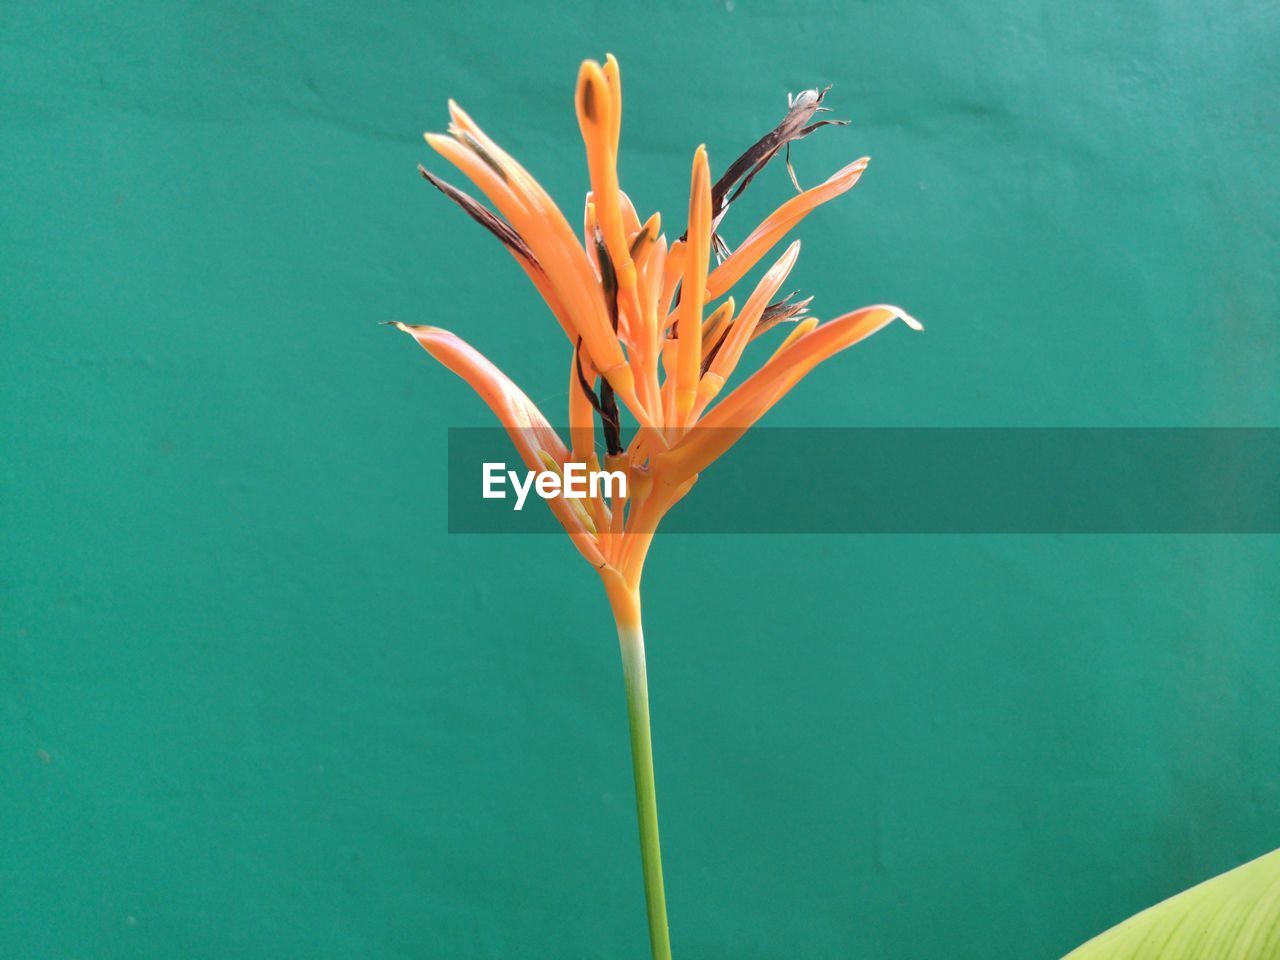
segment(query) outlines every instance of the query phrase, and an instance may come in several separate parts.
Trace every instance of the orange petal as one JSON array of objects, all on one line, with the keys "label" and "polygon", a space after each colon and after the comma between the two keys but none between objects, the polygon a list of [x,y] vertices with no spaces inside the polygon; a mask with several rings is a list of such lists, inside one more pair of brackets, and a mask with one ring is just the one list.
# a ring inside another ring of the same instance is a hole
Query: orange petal
[{"label": "orange petal", "polygon": [[694,404],[702,357],[701,334],[711,236],[711,209],[710,176],[705,147],[700,146],[695,153],[692,171],[686,253],[677,324],[676,413],[678,424],[686,422]]},{"label": "orange petal", "polygon": [[[664,235],[659,234],[640,261],[643,266],[643,300],[642,307],[648,339],[637,374],[637,379],[644,381],[644,395],[650,408],[660,417],[662,413],[658,372],[662,349],[662,341],[665,334],[665,323],[659,321],[660,315],[665,321],[666,307],[659,307],[668,255],[667,241]],[[650,219],[656,233],[658,225],[655,219]]]},{"label": "orange petal", "polygon": [[[514,175],[508,170],[504,154],[502,162],[495,158],[491,149],[487,154],[494,162],[487,163],[473,150],[451,137],[426,133],[425,138],[430,146],[462,171],[489,199],[533,251],[558,301],[568,315],[571,327],[568,333],[571,341],[582,335],[582,327],[596,325],[596,314],[603,314],[602,305],[583,294],[595,281],[583,250],[572,237],[566,244],[544,214],[532,211],[526,196],[517,193]],[[493,168],[501,163],[499,171]]]},{"label": "orange petal", "polygon": [[864,308],[818,326],[781,351],[716,406],[673,448],[657,458],[666,483],[680,483],[698,473],[720,456],[806,374],[830,356],[870,336],[896,319],[901,319],[914,329],[922,329],[921,325],[899,308],[885,304]]},{"label": "orange petal", "polygon": [[630,242],[629,253],[636,265],[641,278],[647,280],[645,268],[649,254],[652,250],[661,232],[661,219],[659,214],[655,212],[642,226],[638,225],[634,230],[629,230]]},{"label": "orange petal", "polygon": [[671,302],[683,276],[685,258],[687,254],[687,242],[678,239],[671,244],[665,259],[662,282],[658,303],[659,310],[664,319],[662,326],[663,335],[670,328],[675,316],[671,309]]},{"label": "orange petal", "polygon": [[[417,326],[395,323],[397,328],[409,334],[441,363],[465,380],[487,404],[505,428],[527,469],[537,471],[544,470],[544,453],[558,462],[564,462],[567,451],[562,441],[533,402],[501,371],[478,351],[449,331],[429,326]],[[595,537],[565,500],[561,498],[546,501],[579,550],[589,562],[601,567],[605,561],[596,546]]]},{"label": "orange petal", "polygon": [[770,359],[774,358],[817,327],[820,321],[817,317],[807,317],[797,323],[796,327],[790,331],[776,349]]},{"label": "orange petal", "polygon": [[569,423],[571,447],[574,459],[584,461],[594,452],[595,436],[594,408],[583,390],[583,380],[589,385],[594,385],[596,373],[588,357],[582,355],[581,350],[575,349],[572,356],[569,380]]},{"label": "orange petal", "polygon": [[[532,176],[494,143],[457,104],[450,100],[450,111],[456,130],[470,138],[468,148],[450,138],[428,134],[428,143],[467,174],[490,198],[534,252],[556,288],[556,292],[571,315],[574,326],[603,375],[613,384],[619,396],[640,419],[644,413],[635,409],[634,383],[618,338],[607,318],[601,296],[593,295],[599,286],[583,248],[578,242],[561,211]],[[476,153],[473,144],[479,146],[484,153]]]},{"label": "orange petal", "polygon": [[[617,137],[620,121],[618,110],[620,99],[615,100],[614,91],[599,64],[585,60],[580,69],[575,101],[580,128],[586,148],[591,187],[605,244],[616,268],[622,290],[635,289],[635,271],[629,253],[622,211],[616,163]],[[610,69],[619,84],[616,61],[611,61]]]},{"label": "orange petal", "polygon": [[733,323],[728,322],[735,309],[734,297],[729,297],[714,310],[704,321],[702,331],[703,353],[704,364],[707,357],[729,333]]},{"label": "orange petal", "polygon": [[571,340],[576,340],[577,334],[572,320],[556,292],[553,284],[531,250],[510,224],[499,218],[468,195],[432,174],[420,164],[418,168],[422,176],[496,236],[525,272]]},{"label": "orange petal", "polygon": [[[569,374],[569,405],[570,459],[586,464],[589,471],[599,469],[599,464],[595,449],[595,416],[594,409],[583,388],[583,382],[594,387],[597,375],[588,358],[575,348],[571,360],[571,368]],[[608,529],[608,508],[598,496],[587,501],[586,508],[598,531]]]},{"label": "orange petal", "polygon": [[[743,309],[726,336],[725,341],[715,356],[700,387],[699,404],[695,411],[695,417],[699,414],[733,372],[765,309],[789,274],[799,254],[800,244],[798,240],[792,243],[784,254],[766,273],[744,305]],[[704,384],[708,385],[706,389],[701,389]]]},{"label": "orange petal", "polygon": [[719,297],[743,276],[788,232],[816,207],[847,191],[856,183],[870,159],[864,157],[844,168],[820,185],[790,198],[761,223],[737,248],[731,255],[712,272],[707,281],[707,296],[713,299]]},{"label": "orange petal", "polygon": [[[639,231],[641,227],[638,215],[632,202],[624,191],[619,190],[619,198],[624,229],[627,236],[631,237]],[[631,251],[632,260],[636,259],[635,251]]]},{"label": "orange petal", "polygon": [[622,112],[622,95],[619,63],[610,52],[606,57],[606,62],[602,70],[608,85],[612,106],[612,117],[613,121],[612,138],[613,151],[617,154],[620,138],[620,128]]}]

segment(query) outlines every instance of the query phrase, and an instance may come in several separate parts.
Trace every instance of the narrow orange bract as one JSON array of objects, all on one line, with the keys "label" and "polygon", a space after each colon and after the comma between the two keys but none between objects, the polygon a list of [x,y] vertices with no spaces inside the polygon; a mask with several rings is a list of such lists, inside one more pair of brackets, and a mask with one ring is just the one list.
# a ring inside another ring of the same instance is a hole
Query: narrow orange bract
[{"label": "narrow orange bract", "polygon": [[787,201],[753,230],[745,241],[708,278],[708,297],[715,298],[720,296],[739,280],[784,236],[815,208],[852,188],[857,182],[870,160],[863,157],[836,173],[823,184],[801,193]]},{"label": "narrow orange bract", "polygon": [[719,392],[735,368],[747,344],[750,340],[767,306],[789,274],[799,254],[800,244],[798,240],[793,242],[783,256],[763,277],[744,305],[741,314],[737,317],[704,375],[699,386],[695,415],[700,415],[707,405]]},{"label": "narrow orange bract", "polygon": [[711,240],[711,207],[710,174],[705,148],[700,146],[695,153],[691,181],[688,227],[683,279],[680,289],[679,319],[676,324],[677,356],[675,388],[677,427],[685,427],[691,414],[696,394],[702,355],[701,332]]}]

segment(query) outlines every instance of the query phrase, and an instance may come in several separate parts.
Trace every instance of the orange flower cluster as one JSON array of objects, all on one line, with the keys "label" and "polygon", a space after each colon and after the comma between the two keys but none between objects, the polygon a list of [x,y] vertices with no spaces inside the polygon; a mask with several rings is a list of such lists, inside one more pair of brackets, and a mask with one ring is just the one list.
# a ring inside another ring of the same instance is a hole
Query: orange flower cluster
[{"label": "orange flower cluster", "polygon": [[[575,103],[590,175],[582,241],[540,184],[452,101],[448,134],[426,134],[428,144],[467,176],[492,205],[492,210],[422,168],[422,174],[500,239],[538,290],[571,343],[567,443],[527,396],[487,358],[454,334],[432,326],[397,325],[476,390],[506,428],[529,470],[561,470],[570,461],[598,470],[597,421],[604,441],[604,468],[628,473],[627,499],[553,499],[550,506],[579,551],[603,575],[611,593],[635,594],[645,556],[658,521],[690,488],[700,474],[818,363],[900,318],[917,330],[920,325],[896,306],[872,305],[823,323],[805,315],[808,302],[776,298],[799,254],[799,240],[790,244],[739,307],[729,290],[813,209],[852,188],[866,167],[868,158],[858,159],[818,186],[798,192],[759,225],[730,253],[716,231],[731,202],[770,159],[830,120],[815,120],[826,91],[809,90],[791,99],[786,117],[713,183],[704,147],[694,152],[686,233],[669,242],[656,212],[643,222],[618,181],[618,157],[622,107],[620,70],[614,57],[581,65]],[[796,323],[763,365],[732,390],[723,392],[751,340],[787,321]],[[624,446],[622,409],[636,425]]]}]

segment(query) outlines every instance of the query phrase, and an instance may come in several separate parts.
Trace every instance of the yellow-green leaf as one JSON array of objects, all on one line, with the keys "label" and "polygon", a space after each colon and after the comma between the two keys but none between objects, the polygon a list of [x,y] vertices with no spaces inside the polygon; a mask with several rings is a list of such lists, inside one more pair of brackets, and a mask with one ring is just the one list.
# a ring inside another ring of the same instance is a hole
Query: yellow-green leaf
[{"label": "yellow-green leaf", "polygon": [[1280,956],[1280,849],[1180,893],[1126,920],[1073,951],[1063,960],[1277,960]]}]

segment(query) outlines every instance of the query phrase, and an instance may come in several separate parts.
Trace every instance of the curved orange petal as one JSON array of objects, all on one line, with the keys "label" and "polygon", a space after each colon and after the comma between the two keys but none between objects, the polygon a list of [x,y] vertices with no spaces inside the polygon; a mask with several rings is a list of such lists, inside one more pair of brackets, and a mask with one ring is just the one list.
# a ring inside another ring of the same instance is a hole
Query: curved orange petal
[{"label": "curved orange petal", "polygon": [[[482,141],[478,126],[461,129],[486,151],[482,156],[450,136],[426,134],[428,144],[470,178],[514,228],[534,253],[570,318],[574,332],[583,338],[593,357],[615,364],[623,362],[621,347],[605,315],[602,298],[593,294],[599,284],[584,249],[570,232],[562,214],[533,178],[486,138]],[[458,117],[466,116],[455,107]]]},{"label": "curved orange petal", "polygon": [[607,316],[598,283],[583,247],[579,244],[562,212],[536,180],[479,128],[453,100],[448,101],[454,137],[426,134],[428,144],[456,165],[489,197],[537,256],[602,376],[610,382],[620,399],[642,424],[651,425],[650,414],[637,398],[633,373],[623,352],[622,345]]},{"label": "curved orange petal", "polygon": [[726,451],[804,376],[820,363],[836,353],[872,335],[896,319],[901,319],[913,329],[923,329],[921,325],[897,306],[877,305],[860,309],[816,327],[782,350],[716,406],[681,440],[657,458],[667,484],[680,483],[697,474]]},{"label": "curved orange petal", "polygon": [[[641,225],[638,214],[632,202],[625,191],[619,190],[618,195],[620,200],[622,220],[626,235],[632,238],[641,229]],[[638,250],[629,250],[632,260],[636,260]],[[657,235],[655,230],[653,237]],[[634,243],[634,239],[630,242]]]},{"label": "curved orange petal", "polygon": [[713,360],[699,384],[697,403],[693,415],[695,420],[719,392],[735,368],[765,309],[792,269],[800,251],[800,240],[795,240],[783,255],[766,273],[748,299],[738,317],[734,320]]},{"label": "curved orange petal", "polygon": [[646,226],[646,230],[651,229],[655,238],[648,242],[648,252],[641,255],[639,261],[642,265],[644,326],[648,339],[637,366],[637,379],[644,381],[644,395],[655,414],[660,418],[662,413],[660,388],[658,373],[662,349],[661,345],[664,334],[665,308],[659,306],[668,255],[666,236],[659,233],[660,222],[655,213]]},{"label": "curved orange petal", "polygon": [[695,153],[692,170],[686,253],[678,307],[675,398],[678,426],[686,423],[694,405],[702,355],[701,333],[712,228],[711,211],[710,175],[705,147],[700,146]]},{"label": "curved orange petal", "polygon": [[[556,463],[563,463],[568,452],[563,442],[534,403],[498,368],[481,353],[451,332],[435,327],[394,323],[397,328],[410,335],[437,360],[468,383],[492,410],[506,430],[527,469],[537,471],[545,470],[545,457],[550,456]],[[600,567],[605,562],[596,545],[596,539],[567,501],[557,498],[546,501],[584,558]]]},{"label": "curved orange petal", "polygon": [[581,350],[575,349],[572,356],[569,383],[569,406],[568,411],[571,449],[574,460],[586,461],[594,452],[595,438],[594,409],[583,388],[583,383],[593,386],[597,375],[588,357],[582,355]]},{"label": "curved orange petal", "polygon": [[819,325],[819,317],[807,317],[797,323],[796,327],[785,337],[775,350],[770,359],[776,357]]},{"label": "curved orange petal", "polygon": [[[621,204],[617,168],[617,140],[620,124],[620,86],[616,99],[613,88],[599,64],[585,60],[580,69],[575,101],[580,128],[586,149],[591,189],[595,199],[600,227],[623,289],[634,288],[635,272],[629,252]],[[614,79],[618,80],[615,60],[609,67]]]},{"label": "curved orange petal", "polygon": [[730,319],[733,315],[736,306],[734,299],[731,295],[709,314],[703,324],[702,331],[702,341],[703,349],[702,361],[705,366],[709,356],[728,335],[732,326]]},{"label": "curved orange petal", "polygon": [[789,199],[757,226],[747,238],[712,272],[707,281],[707,296],[711,299],[718,298],[743,276],[788,232],[815,208],[847,191],[856,183],[869,162],[869,158],[864,157],[847,166],[818,186],[805,191]]}]

